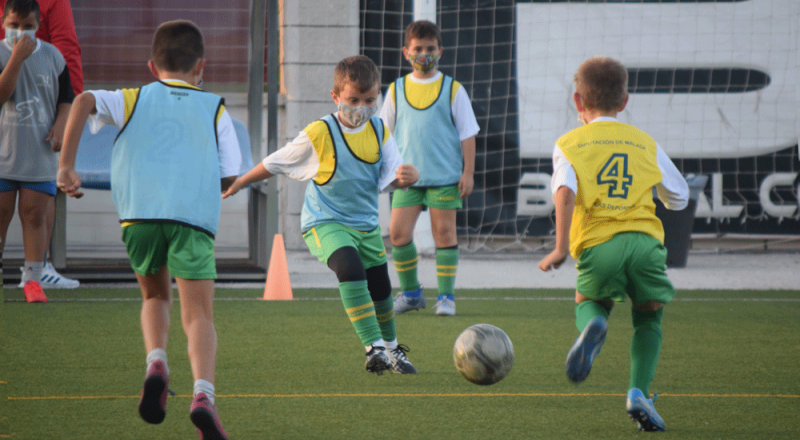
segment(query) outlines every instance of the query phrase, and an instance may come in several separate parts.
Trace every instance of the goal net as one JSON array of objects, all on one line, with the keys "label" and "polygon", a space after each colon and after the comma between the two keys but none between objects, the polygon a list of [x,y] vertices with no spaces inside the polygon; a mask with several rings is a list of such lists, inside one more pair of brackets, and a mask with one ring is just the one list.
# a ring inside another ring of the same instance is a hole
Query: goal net
[{"label": "goal net", "polygon": [[[462,83],[470,96],[481,130],[477,138],[475,189],[458,216],[459,235],[467,240],[469,249],[496,249],[517,244],[528,250],[552,233],[554,216],[550,185],[552,147],[556,138],[578,125],[572,100],[572,76],[580,63],[592,55],[609,55],[622,61],[629,70],[630,103],[619,119],[650,132],[685,175],[708,175],[710,181],[698,196],[694,233],[800,235],[800,210],[798,206],[798,128],[796,88],[797,33],[800,5],[791,0],[608,0],[515,1],[507,0],[438,0],[435,19],[442,29],[444,51],[439,69]],[[413,20],[413,0],[390,2],[361,0],[361,51],[380,65],[383,87],[411,70],[401,53],[405,26]]]}]

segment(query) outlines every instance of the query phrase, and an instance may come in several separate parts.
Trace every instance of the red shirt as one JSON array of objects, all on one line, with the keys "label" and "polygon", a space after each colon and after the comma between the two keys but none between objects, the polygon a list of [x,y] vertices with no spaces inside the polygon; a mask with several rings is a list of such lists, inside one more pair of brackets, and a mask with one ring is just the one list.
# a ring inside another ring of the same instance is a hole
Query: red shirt
[{"label": "red shirt", "polygon": [[[73,89],[76,96],[83,91],[83,76],[81,60],[81,49],[78,42],[72,11],[69,0],[38,0],[40,8],[39,25],[36,35],[37,38],[50,43],[57,47],[66,60]],[[6,0],[0,0],[0,12],[5,8]],[[0,39],[5,38],[5,33],[0,25]]]}]

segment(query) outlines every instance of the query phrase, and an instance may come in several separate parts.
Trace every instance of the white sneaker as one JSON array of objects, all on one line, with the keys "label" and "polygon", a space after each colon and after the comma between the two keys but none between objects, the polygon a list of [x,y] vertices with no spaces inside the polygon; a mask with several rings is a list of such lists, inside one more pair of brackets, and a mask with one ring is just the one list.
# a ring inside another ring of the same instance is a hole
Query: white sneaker
[{"label": "white sneaker", "polygon": [[[52,265],[51,263],[47,262],[43,270],[41,278],[37,280],[43,289],[73,289],[79,287],[80,283],[78,280],[66,278],[58,273]],[[24,267],[20,267],[22,274],[21,281],[18,287],[22,289],[27,281],[28,281]]]},{"label": "white sneaker", "polygon": [[436,310],[436,315],[441,316],[455,316],[456,312],[456,308],[455,303],[454,296],[449,294],[443,294],[438,296],[438,300],[435,306]]}]

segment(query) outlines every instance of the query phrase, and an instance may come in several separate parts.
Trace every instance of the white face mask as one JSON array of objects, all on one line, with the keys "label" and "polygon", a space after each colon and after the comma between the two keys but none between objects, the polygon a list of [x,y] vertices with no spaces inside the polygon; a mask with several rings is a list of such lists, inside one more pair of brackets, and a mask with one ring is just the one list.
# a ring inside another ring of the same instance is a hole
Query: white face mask
[{"label": "white face mask", "polygon": [[37,29],[24,30],[11,28],[4,28],[5,34],[5,39],[12,48],[16,41],[19,41],[24,35],[28,35],[31,39],[35,41],[36,37],[35,36]]}]

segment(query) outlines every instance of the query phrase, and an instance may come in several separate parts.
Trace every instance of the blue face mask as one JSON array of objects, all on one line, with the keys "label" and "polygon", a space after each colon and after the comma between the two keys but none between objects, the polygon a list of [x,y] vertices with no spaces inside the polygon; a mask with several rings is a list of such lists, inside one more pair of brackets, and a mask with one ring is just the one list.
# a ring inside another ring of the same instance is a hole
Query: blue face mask
[{"label": "blue face mask", "polygon": [[31,39],[35,41],[36,37],[35,36],[37,29],[24,30],[11,28],[4,28],[5,34],[5,41],[7,41],[9,45],[14,46],[15,42],[20,40],[24,35],[28,35]]}]

